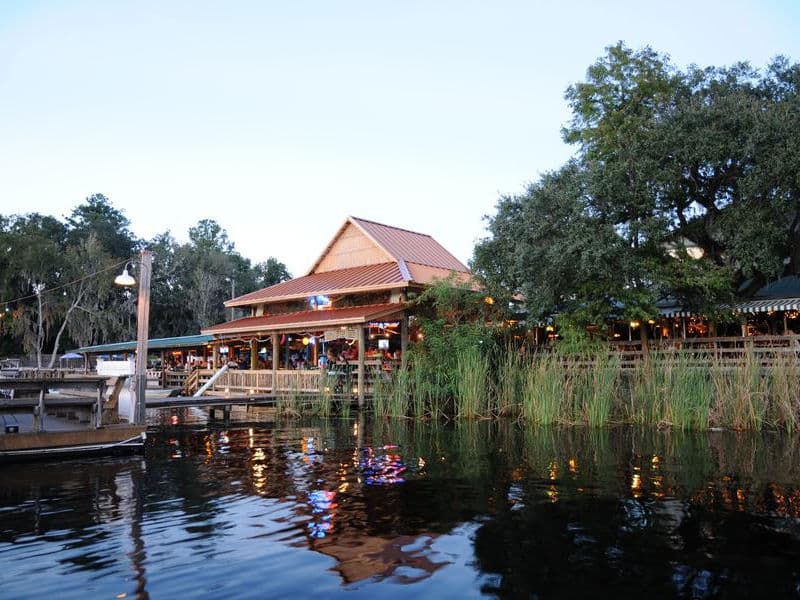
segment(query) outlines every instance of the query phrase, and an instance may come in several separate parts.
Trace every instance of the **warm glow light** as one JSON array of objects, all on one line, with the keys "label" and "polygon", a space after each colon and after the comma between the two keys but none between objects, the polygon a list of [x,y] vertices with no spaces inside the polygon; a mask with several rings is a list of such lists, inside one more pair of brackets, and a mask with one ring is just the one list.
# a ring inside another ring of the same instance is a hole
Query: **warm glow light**
[{"label": "warm glow light", "polygon": [[310,341],[308,337],[303,337],[302,340],[303,345],[306,346],[308,345]]},{"label": "warm glow light", "polygon": [[633,328],[637,328],[640,326],[640,322],[635,320],[630,322],[630,327]]},{"label": "warm glow light", "polygon": [[551,325],[549,325],[545,327],[545,330],[548,332],[552,332],[554,331],[554,327]]},{"label": "warm glow light", "polygon": [[494,300],[492,297],[488,296],[487,295],[484,299],[484,302],[489,305],[493,305],[495,301]]},{"label": "warm glow light", "polygon": [[118,275],[113,282],[117,285],[125,287],[131,287],[135,285],[137,281],[128,273],[127,264],[123,270],[122,274]]}]

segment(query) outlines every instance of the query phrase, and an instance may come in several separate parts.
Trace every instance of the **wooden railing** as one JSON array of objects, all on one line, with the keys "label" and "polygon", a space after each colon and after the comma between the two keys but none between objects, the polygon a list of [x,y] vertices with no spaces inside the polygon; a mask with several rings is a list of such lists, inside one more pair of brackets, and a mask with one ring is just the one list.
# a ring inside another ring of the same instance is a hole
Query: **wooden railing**
[{"label": "wooden railing", "polygon": [[781,335],[775,336],[693,338],[662,340],[651,340],[645,352],[640,341],[620,341],[611,343],[611,354],[623,362],[633,364],[639,361],[646,355],[652,358],[683,358],[692,362],[703,363],[715,362],[719,364],[737,365],[749,358],[754,359],[766,367],[778,362],[789,360],[800,361],[800,335]]},{"label": "wooden railing", "polygon": [[[329,370],[277,370],[277,380],[273,383],[273,370],[230,370],[220,376],[208,393],[213,394],[227,393],[244,394],[297,393],[309,394],[327,392],[337,395],[351,395],[357,388],[357,374],[354,363],[347,369]],[[194,371],[184,386],[184,394],[189,395],[205,383],[215,372],[211,370]],[[365,364],[365,391],[370,394],[375,378],[385,375],[380,363],[372,364]]]}]

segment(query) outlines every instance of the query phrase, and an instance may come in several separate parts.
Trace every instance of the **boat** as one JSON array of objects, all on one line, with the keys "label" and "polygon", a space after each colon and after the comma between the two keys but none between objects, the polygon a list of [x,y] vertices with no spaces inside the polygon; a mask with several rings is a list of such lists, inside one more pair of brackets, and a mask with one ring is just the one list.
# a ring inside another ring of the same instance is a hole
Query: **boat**
[{"label": "boat", "polygon": [[144,426],[126,425],[108,426],[100,429],[50,432],[7,433],[0,436],[0,463],[59,458],[131,454],[143,451],[146,441],[146,430]]}]

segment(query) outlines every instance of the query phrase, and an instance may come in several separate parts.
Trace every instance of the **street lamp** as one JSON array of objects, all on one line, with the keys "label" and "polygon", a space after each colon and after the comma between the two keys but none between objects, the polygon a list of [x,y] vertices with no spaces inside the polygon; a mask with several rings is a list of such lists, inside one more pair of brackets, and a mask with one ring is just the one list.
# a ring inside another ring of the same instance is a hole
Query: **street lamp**
[{"label": "street lamp", "polygon": [[[138,299],[137,306],[137,341],[134,376],[135,392],[133,409],[134,423],[142,425],[146,423],[146,399],[145,395],[147,378],[146,372],[147,364],[147,354],[149,323],[150,286],[152,262],[152,253],[147,250],[142,250],[139,259],[140,268],[139,273]],[[122,273],[115,278],[115,284],[127,287],[133,287],[137,282],[128,272],[126,263]]]}]

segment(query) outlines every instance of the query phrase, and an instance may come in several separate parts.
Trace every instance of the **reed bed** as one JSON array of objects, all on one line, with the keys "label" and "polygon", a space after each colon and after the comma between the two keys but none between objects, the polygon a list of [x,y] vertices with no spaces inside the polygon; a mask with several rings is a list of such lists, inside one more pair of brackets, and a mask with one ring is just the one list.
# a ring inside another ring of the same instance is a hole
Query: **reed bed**
[{"label": "reed bed", "polygon": [[[598,429],[619,423],[679,430],[704,430],[715,428],[742,430],[781,429],[792,433],[800,428],[800,364],[795,354],[782,354],[767,362],[752,351],[745,350],[734,360],[717,356],[698,357],[657,350],[636,364],[624,364],[604,347],[532,352],[512,347],[489,349],[476,344],[463,346],[438,357],[411,352],[407,368],[373,381],[371,407],[378,419],[456,420],[461,421],[503,417],[539,425],[579,425]],[[291,390],[278,400],[278,413],[285,415],[312,414],[350,416],[351,398],[333,394],[334,382],[330,380],[317,397],[305,404],[300,390]]]},{"label": "reed bed", "polygon": [[469,348],[454,352],[447,365],[437,364],[425,356],[414,356],[409,370],[399,373],[376,395],[375,412],[380,417],[409,417],[419,419],[455,418],[465,420],[508,416],[539,425],[582,425],[597,428],[617,424],[632,424],[680,430],[703,430],[714,428],[757,430],[767,427],[796,431],[800,425],[800,367],[794,355],[763,366],[754,354],[745,352],[735,363],[711,356],[702,361],[683,355],[655,352],[634,366],[625,365],[604,349],[592,349],[576,353],[546,352],[526,352],[507,347],[490,354]]}]

